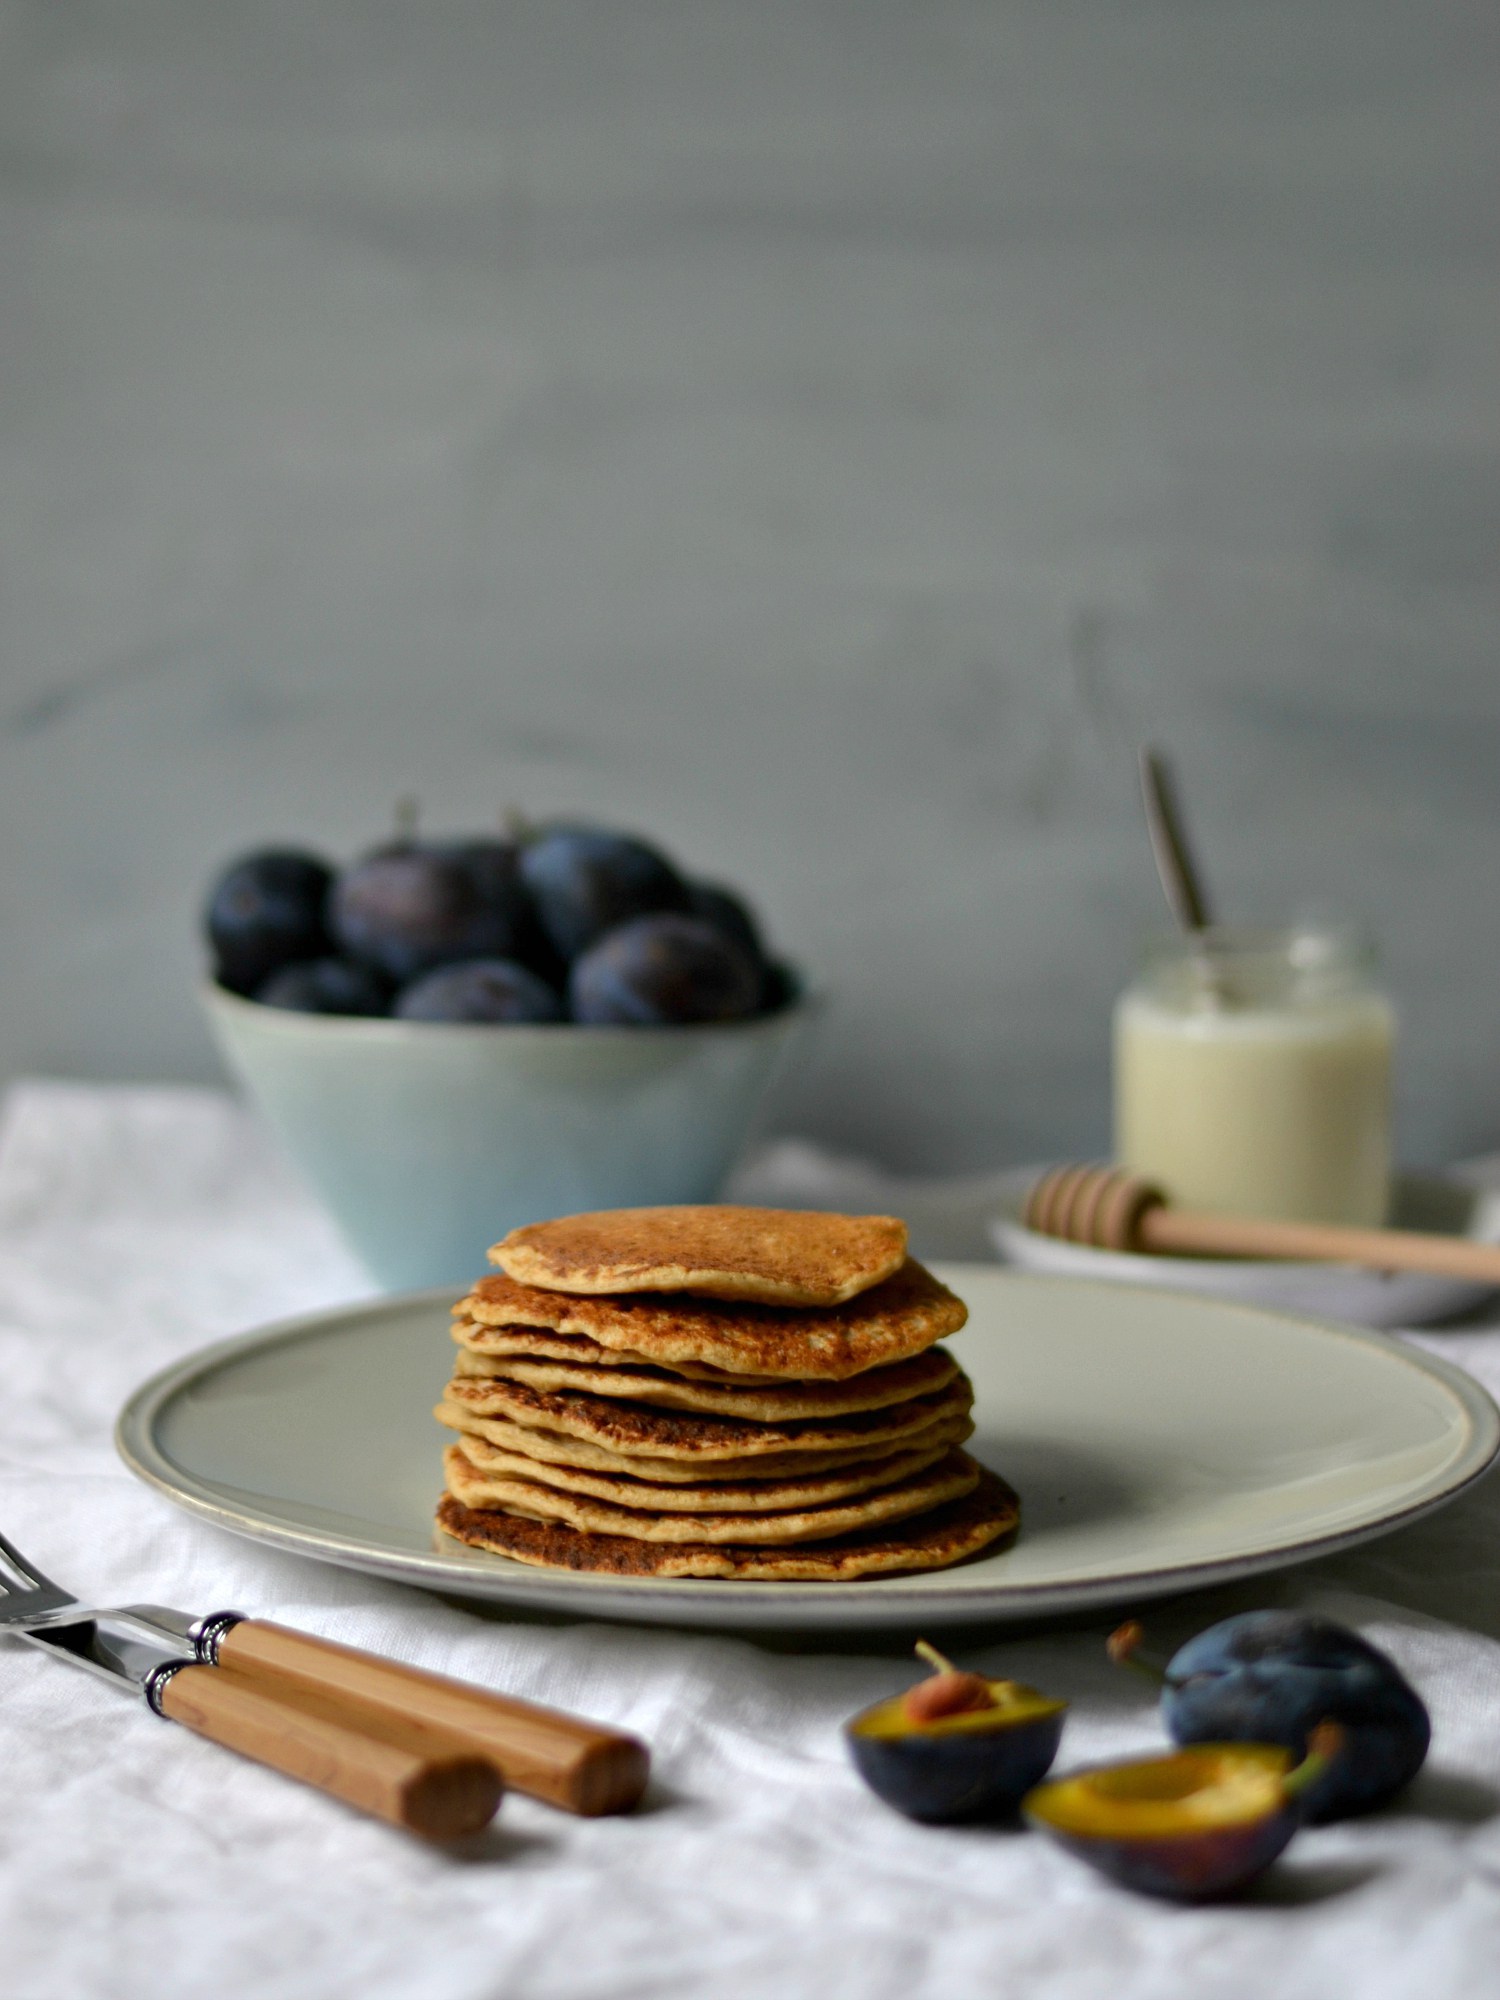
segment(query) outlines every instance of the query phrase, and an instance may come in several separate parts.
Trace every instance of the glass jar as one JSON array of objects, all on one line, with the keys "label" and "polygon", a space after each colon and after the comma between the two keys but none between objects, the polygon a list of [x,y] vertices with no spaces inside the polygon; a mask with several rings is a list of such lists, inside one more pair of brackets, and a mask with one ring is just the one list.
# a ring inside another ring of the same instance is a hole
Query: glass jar
[{"label": "glass jar", "polygon": [[1377,1226],[1386,1220],[1390,1194],[1393,1007],[1377,983],[1373,948],[1352,928],[1308,923],[1286,930],[1215,929],[1159,942],[1147,951],[1140,975],[1115,1005],[1113,1051],[1115,1150],[1120,1163],[1156,1182],[1179,1205],[1224,1213]]}]

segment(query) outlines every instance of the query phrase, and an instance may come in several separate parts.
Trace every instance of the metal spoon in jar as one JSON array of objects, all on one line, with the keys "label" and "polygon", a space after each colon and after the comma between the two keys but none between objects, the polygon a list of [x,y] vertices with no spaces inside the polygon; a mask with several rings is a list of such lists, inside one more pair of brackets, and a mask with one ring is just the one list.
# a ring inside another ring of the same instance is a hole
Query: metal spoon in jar
[{"label": "metal spoon in jar", "polygon": [[1212,925],[1209,903],[1201,875],[1192,854],[1167,760],[1161,752],[1148,744],[1139,753],[1140,780],[1148,833],[1157,872],[1169,908],[1190,943],[1204,1001],[1213,1006],[1225,1006],[1232,998],[1223,968],[1216,958],[1209,936]]}]

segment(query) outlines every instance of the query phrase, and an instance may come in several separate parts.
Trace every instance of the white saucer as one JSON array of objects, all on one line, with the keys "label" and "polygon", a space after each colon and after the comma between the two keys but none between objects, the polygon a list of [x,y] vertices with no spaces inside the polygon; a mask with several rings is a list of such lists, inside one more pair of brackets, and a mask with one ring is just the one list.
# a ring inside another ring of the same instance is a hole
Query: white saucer
[{"label": "white saucer", "polygon": [[[1112,1252],[1066,1242],[1028,1230],[1021,1221],[1026,1196],[1046,1167],[1028,1167],[1007,1174],[1000,1183],[998,1211],[989,1224],[990,1235],[1003,1261],[1021,1270],[1046,1275],[1084,1277],[1142,1284],[1378,1328],[1422,1325],[1448,1318],[1477,1304],[1495,1288],[1474,1281],[1412,1272],[1382,1272],[1344,1265],[1232,1259],[1197,1259]],[[1392,1226],[1465,1237],[1475,1241],[1500,1242],[1500,1191],[1445,1177],[1402,1174],[1396,1179]]]}]

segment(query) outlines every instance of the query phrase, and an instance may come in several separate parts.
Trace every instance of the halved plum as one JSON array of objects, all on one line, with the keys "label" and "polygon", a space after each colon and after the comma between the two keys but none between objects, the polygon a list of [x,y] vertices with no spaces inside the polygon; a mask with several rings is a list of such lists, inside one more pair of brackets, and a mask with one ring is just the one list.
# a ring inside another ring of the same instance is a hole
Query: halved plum
[{"label": "halved plum", "polygon": [[1321,1724],[1314,1730],[1307,1756],[1294,1767],[1292,1753],[1278,1745],[1247,1743],[1198,1744],[1163,1756],[1098,1766],[1040,1785],[1021,1802],[1023,1818],[1114,1881],[1140,1892],[1181,1901],[1205,1900],[1233,1893],[1261,1875],[1285,1848],[1303,1821],[1303,1795],[1326,1768],[1338,1742],[1337,1725]]},{"label": "halved plum", "polygon": [[1008,1815],[1049,1770],[1057,1751],[1068,1704],[1018,1682],[963,1673],[923,1641],[916,1651],[936,1669],[928,1679],[854,1717],[844,1729],[856,1769],[881,1799],[909,1817],[930,1824]]}]

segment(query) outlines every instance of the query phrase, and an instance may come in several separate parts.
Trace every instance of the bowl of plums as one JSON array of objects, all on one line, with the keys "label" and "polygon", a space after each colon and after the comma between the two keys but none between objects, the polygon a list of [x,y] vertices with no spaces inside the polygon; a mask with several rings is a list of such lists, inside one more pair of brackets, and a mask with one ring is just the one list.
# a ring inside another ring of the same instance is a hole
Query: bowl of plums
[{"label": "bowl of plums", "polygon": [[203,919],[212,963],[204,1003],[223,1057],[377,1282],[394,1290],[471,1278],[490,1242],[524,1221],[600,1208],[713,1200],[752,1133],[767,1093],[810,1009],[796,974],[770,951],[743,896],[685,873],[652,843],[608,828],[566,822],[495,836],[419,838],[412,827],[342,866],[301,848],[266,847],[232,859],[212,885]]}]

